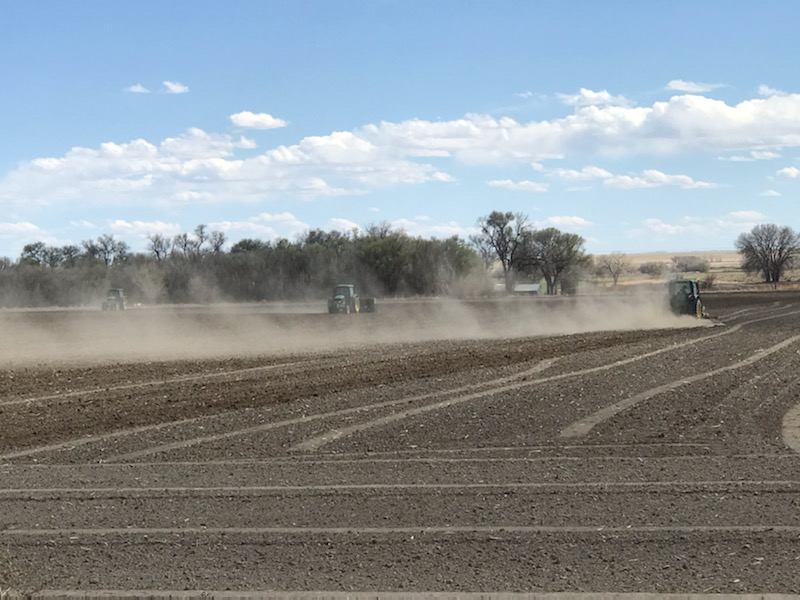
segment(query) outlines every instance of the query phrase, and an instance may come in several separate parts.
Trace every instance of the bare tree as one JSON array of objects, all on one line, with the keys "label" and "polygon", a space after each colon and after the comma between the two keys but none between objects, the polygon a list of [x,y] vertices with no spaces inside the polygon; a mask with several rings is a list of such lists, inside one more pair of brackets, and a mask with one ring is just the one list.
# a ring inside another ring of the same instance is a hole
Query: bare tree
[{"label": "bare tree", "polygon": [[224,233],[220,231],[212,231],[209,238],[209,242],[211,246],[212,252],[215,254],[219,254],[222,250],[227,240],[227,239]]},{"label": "bare tree", "polygon": [[97,252],[99,257],[103,261],[106,266],[110,266],[113,262],[117,247],[117,243],[112,235],[104,234],[97,238],[96,243]]},{"label": "bare tree", "polygon": [[597,264],[600,270],[609,274],[612,278],[614,287],[616,287],[620,276],[630,270],[630,263],[627,256],[622,253],[613,253],[606,255],[597,256]]},{"label": "bare tree", "polygon": [[486,253],[490,249],[500,263],[503,271],[505,287],[507,292],[512,292],[514,287],[514,274],[518,264],[519,254],[525,234],[530,232],[527,215],[520,213],[494,211],[487,216],[480,219],[478,223],[481,231],[474,239],[473,244],[484,247]]},{"label": "bare tree", "polygon": [[63,261],[64,258],[61,247],[47,246],[44,251],[43,256],[43,263],[52,268],[59,266]]},{"label": "bare tree", "polygon": [[25,245],[22,250],[21,259],[26,262],[38,265],[45,264],[46,259],[47,247],[44,243],[39,241],[39,242],[30,243]]},{"label": "bare tree", "polygon": [[548,228],[533,232],[527,232],[524,236],[524,245],[522,262],[530,269],[537,268],[545,279],[548,296],[558,294],[558,286],[560,279],[565,273],[576,270],[587,263],[588,258],[583,249],[584,239],[576,234],[566,233],[554,228]]},{"label": "bare tree", "polygon": [[172,243],[170,240],[160,233],[148,235],[148,249],[159,263],[165,260],[169,253]]},{"label": "bare tree", "polygon": [[68,267],[74,267],[77,263],[80,257],[81,251],[79,247],[75,245],[70,244],[61,247],[62,260],[62,264]]},{"label": "bare tree", "polygon": [[478,254],[481,260],[485,270],[489,270],[496,260],[496,256],[493,249],[482,235],[471,235],[469,238],[469,244]]},{"label": "bare tree", "polygon": [[366,237],[372,237],[382,239],[386,238],[393,232],[392,225],[386,221],[378,223],[372,223],[367,226],[364,233]]},{"label": "bare tree", "polygon": [[202,252],[203,246],[208,239],[207,225],[201,224],[197,225],[194,231],[195,239],[194,250],[196,254],[200,254]]},{"label": "bare tree", "polygon": [[81,242],[84,252],[84,256],[92,261],[96,260],[100,258],[100,249],[97,243],[93,240],[84,240]]},{"label": "bare tree", "polygon": [[115,243],[113,261],[115,263],[119,263],[127,261],[130,256],[130,247],[127,242],[120,240],[116,240]]},{"label": "bare tree", "polygon": [[110,266],[115,262],[123,262],[128,258],[130,251],[129,245],[125,242],[120,240],[116,240],[113,235],[103,234],[95,240],[87,240],[82,242],[85,254],[89,258],[102,260],[106,267]]},{"label": "bare tree", "polygon": [[179,252],[185,255],[190,254],[192,249],[193,241],[187,233],[182,233],[174,236],[172,244],[173,252]]},{"label": "bare tree", "polygon": [[800,236],[789,227],[780,227],[774,224],[756,225],[749,233],[742,233],[736,241],[736,247],[743,259],[743,268],[748,272],[760,272],[766,283],[770,283],[776,286],[787,269],[791,268],[800,255]]}]

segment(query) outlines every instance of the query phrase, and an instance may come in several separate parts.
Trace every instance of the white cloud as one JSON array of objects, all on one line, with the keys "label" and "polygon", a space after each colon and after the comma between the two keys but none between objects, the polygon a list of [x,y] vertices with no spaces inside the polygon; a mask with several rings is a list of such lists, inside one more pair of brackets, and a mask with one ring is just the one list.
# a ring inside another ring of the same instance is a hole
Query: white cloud
[{"label": "white cloud", "polygon": [[592,225],[592,222],[584,218],[577,216],[552,216],[545,219],[548,224],[563,228],[573,228],[578,229],[588,227]]},{"label": "white cloud", "polygon": [[190,92],[189,87],[179,82],[166,80],[162,82],[164,88],[163,92],[170,94],[182,94]]},{"label": "white cloud", "polygon": [[173,194],[170,199],[175,202],[190,204],[188,203],[211,202],[215,199],[212,194],[204,192],[200,192],[193,190],[183,190]]},{"label": "white cloud", "polygon": [[395,230],[402,230],[412,236],[418,237],[449,238],[457,235],[464,238],[471,234],[476,232],[476,228],[472,227],[464,227],[455,221],[451,221],[443,223],[437,223],[432,221],[428,218],[421,220],[416,217],[412,219],[406,218],[402,218],[391,221],[390,224]]},{"label": "white cloud", "polygon": [[632,102],[623,96],[615,96],[611,94],[606,90],[596,91],[584,88],[582,88],[575,94],[558,94],[559,99],[565,104],[576,107],[603,106],[620,106],[624,107],[631,106]]},{"label": "white cloud", "polygon": [[605,169],[595,166],[586,166],[579,170],[561,168],[552,170],[551,174],[568,182],[600,180],[607,186],[620,189],[637,189],[664,186],[675,186],[687,189],[711,188],[716,186],[709,182],[696,180],[686,175],[678,174],[667,174],[654,169],[645,170],[636,175],[616,175]]},{"label": "white cloud", "polygon": [[737,221],[754,222],[758,222],[766,220],[766,215],[758,211],[752,210],[743,210],[741,211],[734,211],[729,213],[729,217]]},{"label": "white cloud", "polygon": [[436,152],[437,157],[446,154],[466,163],[496,164],[506,161],[523,161],[528,163],[557,156],[596,154],[613,155],[670,154],[684,151],[699,152],[733,151],[769,147],[800,146],[800,121],[796,117],[800,109],[800,94],[746,100],[734,105],[700,95],[679,95],[646,107],[604,106],[583,106],[568,116],[551,120],[522,123],[508,117],[497,118],[485,115],[468,115],[461,119],[446,121],[427,121],[416,119],[395,123],[384,122],[358,129],[354,133],[381,146],[388,145],[408,153]]},{"label": "white cloud", "polygon": [[140,202],[147,199],[158,204],[168,201],[181,202],[257,202],[269,197],[290,195],[305,198],[364,193],[370,189],[393,185],[452,181],[450,176],[431,165],[406,159],[392,149],[380,147],[350,132],[305,138],[294,146],[279,146],[255,156],[240,159],[235,156],[237,150],[253,148],[254,143],[248,138],[208,133],[195,127],[180,135],[167,138],[157,145],[141,139],[122,144],[107,142],[94,149],[77,147],[59,157],[35,159],[17,168],[0,181],[0,204],[113,203]]},{"label": "white cloud", "polygon": [[613,177],[612,173],[602,168],[590,165],[586,166],[579,170],[559,168],[551,171],[551,174],[564,180],[569,181],[588,181],[598,179],[609,179]]},{"label": "white cloud", "polygon": [[674,235],[682,233],[688,230],[690,226],[688,225],[680,225],[670,224],[656,218],[648,218],[643,221],[644,228],[649,231],[657,234],[668,235]]},{"label": "white cloud", "polygon": [[514,96],[524,99],[529,99],[535,96],[535,94],[531,91],[525,91],[523,92],[519,92],[514,94]]},{"label": "white cloud", "polygon": [[643,220],[640,227],[631,231],[634,236],[654,236],[661,237],[684,236],[696,236],[702,239],[709,239],[719,236],[730,236],[749,229],[767,220],[766,215],[754,210],[744,210],[731,212],[721,217],[712,218],[684,217],[675,222],[666,222],[658,218],[650,218]]},{"label": "white cloud", "polygon": [[750,150],[747,154],[743,155],[719,156],[718,159],[723,161],[742,162],[750,162],[762,160],[770,160],[780,158],[782,154],[769,150]]},{"label": "white cloud", "polygon": [[244,238],[254,237],[259,239],[272,240],[283,238],[291,239],[306,232],[310,229],[309,225],[299,219],[293,214],[289,212],[273,213],[264,212],[245,220],[239,221],[223,221],[208,223],[209,229],[223,231],[234,241]]},{"label": "white cloud", "polygon": [[43,232],[38,226],[30,222],[24,221],[19,222],[0,222],[0,236],[9,236],[13,237],[22,236],[36,236],[42,234]]},{"label": "white cloud", "polygon": [[487,185],[491,187],[505,189],[515,191],[520,191],[538,193],[543,193],[548,191],[548,184],[544,183],[527,180],[515,181],[507,179],[503,180],[491,180],[487,182]]},{"label": "white cloud", "polygon": [[759,195],[765,197],[781,197],[782,195],[781,193],[773,189],[769,189],[760,193]]},{"label": "white cloud", "polygon": [[140,220],[129,221],[121,219],[110,221],[108,226],[112,233],[120,235],[124,237],[134,236],[142,238],[154,234],[161,234],[167,236],[172,236],[180,233],[181,228],[178,224],[159,221],[138,221]]},{"label": "white cloud", "polygon": [[71,227],[82,229],[97,229],[98,226],[94,223],[90,221],[83,219],[75,220],[68,222]]},{"label": "white cloud", "polygon": [[145,94],[150,93],[150,90],[144,86],[140,83],[136,83],[128,87],[123,90],[130,93]]},{"label": "white cloud", "polygon": [[669,81],[665,87],[665,89],[672,91],[677,91],[691,93],[704,93],[712,91],[719,88],[724,87],[724,84],[714,83],[703,83],[677,79]]},{"label": "white cloud", "polygon": [[758,88],[758,94],[762,96],[768,96],[783,95],[786,93],[780,90],[769,86],[765,84],[761,84]]},{"label": "white cloud", "polygon": [[267,113],[254,113],[250,111],[243,111],[238,113],[232,114],[229,117],[234,126],[245,128],[260,129],[268,129],[281,128],[287,126],[287,121],[274,117]]},{"label": "white cloud", "polygon": [[360,230],[361,228],[358,224],[351,220],[344,218],[330,218],[327,223],[327,229],[334,230],[342,232],[349,232],[355,230]]},{"label": "white cloud", "polygon": [[800,170],[796,167],[790,166],[781,169],[776,172],[776,175],[783,178],[793,179],[797,179],[800,175]]},{"label": "white cloud", "polygon": [[654,169],[649,169],[636,176],[621,175],[617,175],[604,181],[605,185],[621,189],[630,189],[649,188],[663,186],[676,186],[685,189],[707,189],[716,187],[716,184],[704,181],[696,180],[689,176],[680,174],[667,174]]},{"label": "white cloud", "polygon": [[10,221],[8,222],[0,222],[0,256],[10,256],[18,254],[24,245],[33,242],[43,242],[47,244],[54,245],[65,243],[40,227],[29,221]]},{"label": "white cloud", "polygon": [[[0,205],[90,202],[161,202],[190,193],[203,194],[207,201],[257,202],[276,197],[314,197],[364,193],[384,186],[453,181],[441,166],[445,159],[469,165],[530,164],[558,156],[633,156],[687,153],[698,154],[744,153],[800,146],[800,94],[786,94],[746,100],[734,105],[703,96],[685,94],[642,107],[607,105],[581,106],[565,117],[524,123],[508,117],[469,114],[459,119],[438,122],[418,119],[370,124],[352,130],[302,138],[296,144],[273,147],[255,156],[239,157],[236,151],[253,146],[250,140],[195,130],[156,143],[140,139],[124,143],[110,142],[95,148],[73,148],[60,156],[44,157],[25,162],[0,179]],[[604,179],[607,185],[622,187],[652,187],[656,185],[677,185],[683,187],[707,187],[711,184],[683,176],[653,171]],[[530,189],[542,189],[543,184],[534,182]]]}]

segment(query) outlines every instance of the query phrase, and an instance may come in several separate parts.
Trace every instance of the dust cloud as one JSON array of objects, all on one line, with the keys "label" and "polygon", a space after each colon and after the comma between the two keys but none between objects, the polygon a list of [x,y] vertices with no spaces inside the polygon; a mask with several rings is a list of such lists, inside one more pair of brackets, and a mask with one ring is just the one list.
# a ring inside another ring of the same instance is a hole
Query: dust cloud
[{"label": "dust cloud", "polygon": [[704,323],[691,317],[672,316],[662,295],[614,296],[559,298],[510,298],[480,301],[436,300],[402,300],[379,302],[376,314],[330,315],[323,313],[324,303],[269,305],[223,305],[134,308],[124,312],[102,312],[97,309],[0,311],[0,366],[184,360],[331,351],[367,345],[454,339],[509,338],[568,334],[592,331],[700,327]]}]

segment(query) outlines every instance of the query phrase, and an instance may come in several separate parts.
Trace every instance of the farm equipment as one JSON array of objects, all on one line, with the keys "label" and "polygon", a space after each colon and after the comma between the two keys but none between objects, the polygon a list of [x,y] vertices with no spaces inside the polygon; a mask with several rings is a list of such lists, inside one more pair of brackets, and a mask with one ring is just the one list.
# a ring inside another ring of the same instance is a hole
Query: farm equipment
[{"label": "farm equipment", "polygon": [[699,318],[703,318],[707,316],[701,297],[698,282],[695,280],[675,280],[669,282],[668,288],[670,308],[675,315],[690,315]]},{"label": "farm equipment", "polygon": [[355,286],[351,284],[340,284],[334,288],[332,297],[328,299],[328,314],[356,314],[360,312],[369,313],[375,312],[375,298],[360,298],[356,291]]},{"label": "farm equipment", "polygon": [[102,303],[102,311],[125,311],[127,305],[123,289],[119,288],[112,288],[108,290],[105,298]]}]

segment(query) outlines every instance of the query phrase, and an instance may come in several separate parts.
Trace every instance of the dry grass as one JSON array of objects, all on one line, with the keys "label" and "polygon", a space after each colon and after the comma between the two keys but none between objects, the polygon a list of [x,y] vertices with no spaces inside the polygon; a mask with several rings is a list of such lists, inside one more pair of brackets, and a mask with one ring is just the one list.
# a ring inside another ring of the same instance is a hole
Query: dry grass
[{"label": "dry grass", "polygon": [[702,251],[680,252],[667,252],[633,253],[627,255],[630,262],[636,268],[643,263],[650,262],[662,262],[669,265],[673,256],[697,256],[706,259],[710,264],[712,269],[723,267],[732,267],[739,268],[740,262],[740,256],[736,251],[731,250],[727,251]]},{"label": "dry grass", "polygon": [[[758,275],[745,273],[741,268],[740,255],[735,251],[700,251],[633,253],[627,255],[632,271],[621,277],[619,284],[623,286],[635,286],[653,284],[659,281],[670,279],[674,274],[669,271],[673,256],[698,256],[709,262],[709,272],[694,272],[680,273],[681,277],[703,280],[711,276],[713,280],[713,288],[728,291],[773,291],[775,287],[763,283]],[[638,269],[642,264],[651,262],[665,264],[664,276],[657,278],[651,277],[639,273]],[[793,290],[800,289],[800,269],[786,273],[785,280],[776,288],[782,290]],[[601,285],[610,285],[610,279],[604,278],[596,282]]]}]

